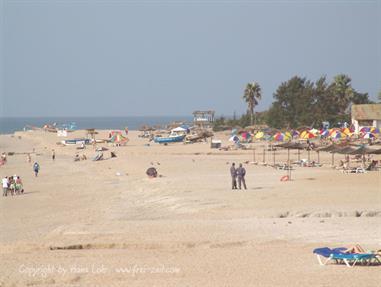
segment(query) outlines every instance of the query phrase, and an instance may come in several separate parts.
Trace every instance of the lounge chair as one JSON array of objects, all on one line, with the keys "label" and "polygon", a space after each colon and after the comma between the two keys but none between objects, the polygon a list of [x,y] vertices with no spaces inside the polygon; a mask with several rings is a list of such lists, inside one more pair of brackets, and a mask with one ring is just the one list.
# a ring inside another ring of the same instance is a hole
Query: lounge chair
[{"label": "lounge chair", "polygon": [[361,173],[365,173],[367,172],[364,168],[360,167],[353,167],[355,168],[345,169],[344,168],[343,173],[353,173],[357,174]]},{"label": "lounge chair", "polygon": [[370,253],[353,253],[349,254],[333,254],[332,259],[336,260],[340,263],[341,261],[345,263],[348,267],[352,267],[356,265],[357,261],[364,264],[369,265],[373,262],[371,261],[377,261],[375,262],[380,263],[379,259],[376,256],[376,254]]},{"label": "lounge chair", "polygon": [[[317,255],[317,258],[320,265],[325,265],[329,262],[333,260],[337,263],[345,263],[349,267],[354,267],[357,263],[361,263],[369,265],[374,261],[378,263],[381,263],[377,257],[377,254],[369,253],[343,253],[347,249],[342,247],[338,248],[331,249],[327,247],[322,248],[313,249],[313,253]],[[328,258],[324,262],[322,257]]]}]

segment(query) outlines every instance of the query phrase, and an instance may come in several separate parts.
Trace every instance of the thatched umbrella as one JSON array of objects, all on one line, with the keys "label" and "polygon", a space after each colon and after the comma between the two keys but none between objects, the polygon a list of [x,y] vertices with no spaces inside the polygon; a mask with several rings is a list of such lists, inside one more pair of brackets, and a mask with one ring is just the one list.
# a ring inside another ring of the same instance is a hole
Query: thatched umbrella
[{"label": "thatched umbrella", "polygon": [[333,166],[334,164],[334,155],[336,151],[344,147],[342,145],[332,144],[327,146],[326,146],[318,148],[318,149],[315,150],[319,152],[321,151],[330,152],[332,155],[331,165]]},{"label": "thatched umbrella", "polygon": [[144,131],[142,132],[148,131],[152,131],[156,130],[152,127],[145,125],[141,126],[139,129],[139,131]]},{"label": "thatched umbrella", "polygon": [[351,152],[350,154],[354,155],[363,154],[381,154],[381,149],[372,149],[363,145],[361,146],[357,149]]},{"label": "thatched umbrella", "polygon": [[381,154],[381,149],[376,149],[378,150],[374,150],[371,152],[368,153],[370,154]]},{"label": "thatched umbrella", "polygon": [[336,146],[329,152],[332,153],[332,167],[334,164],[334,155],[335,153],[344,154],[346,155],[349,154],[355,150],[353,147],[347,146],[338,146],[340,145]]},{"label": "thatched umbrella", "polygon": [[351,152],[350,154],[355,155],[362,155],[362,161],[364,167],[365,165],[366,160],[365,158],[365,154],[381,154],[381,149],[372,149],[363,145],[357,149]]},{"label": "thatched umbrella", "polygon": [[96,132],[94,128],[89,128],[91,129],[86,129],[87,137],[89,137],[94,140],[95,140],[95,135],[99,133],[97,132]]},{"label": "thatched umbrella", "polygon": [[291,172],[290,155],[290,149],[295,149],[300,150],[305,148],[305,145],[300,143],[288,142],[287,143],[283,143],[276,146],[279,147],[286,148],[287,150],[288,158],[287,162],[288,168],[288,174],[290,181],[291,179]]},{"label": "thatched umbrella", "polygon": [[335,152],[341,154],[350,154],[356,150],[356,149],[350,146],[345,146],[347,147],[342,147],[337,149],[334,151],[331,152]]}]

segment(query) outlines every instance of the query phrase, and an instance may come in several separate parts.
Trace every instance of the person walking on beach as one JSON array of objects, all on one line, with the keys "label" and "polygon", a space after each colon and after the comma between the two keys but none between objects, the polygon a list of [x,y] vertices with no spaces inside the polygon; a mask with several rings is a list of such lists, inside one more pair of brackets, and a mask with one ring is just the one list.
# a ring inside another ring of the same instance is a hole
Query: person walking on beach
[{"label": "person walking on beach", "polygon": [[238,178],[238,188],[241,189],[241,183],[242,183],[245,190],[247,189],[245,181],[246,170],[245,169],[240,162],[238,169],[237,167],[236,173]]},{"label": "person walking on beach", "polygon": [[232,180],[232,187],[233,191],[235,189],[237,189],[237,183],[236,178],[237,174],[236,172],[235,163],[232,163],[231,167],[230,168],[230,172]]},{"label": "person walking on beach", "polygon": [[55,161],[56,153],[55,155],[55,151],[56,150],[52,149],[52,160]]},{"label": "person walking on beach", "polygon": [[36,161],[33,166],[33,169],[35,173],[35,177],[39,176],[38,175],[38,174],[40,167],[38,163]]},{"label": "person walking on beach", "polygon": [[3,196],[7,196],[8,192],[9,183],[8,178],[6,175],[2,180],[3,194]]}]

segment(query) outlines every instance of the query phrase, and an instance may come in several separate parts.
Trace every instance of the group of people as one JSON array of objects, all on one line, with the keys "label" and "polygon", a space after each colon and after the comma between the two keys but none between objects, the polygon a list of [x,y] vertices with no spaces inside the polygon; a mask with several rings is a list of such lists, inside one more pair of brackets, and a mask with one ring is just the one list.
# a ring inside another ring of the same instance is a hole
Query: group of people
[{"label": "group of people", "polygon": [[235,167],[235,163],[232,163],[232,165],[230,169],[230,171],[232,179],[232,190],[237,189],[237,178],[238,180],[238,189],[241,189],[242,184],[245,190],[247,189],[245,179],[246,171],[244,167],[243,168],[242,163],[240,163],[238,168]]},{"label": "group of people", "polygon": [[15,175],[13,176],[6,176],[2,179],[3,195],[4,196],[8,196],[8,194],[12,195],[18,195],[24,193],[23,185],[20,176]]}]

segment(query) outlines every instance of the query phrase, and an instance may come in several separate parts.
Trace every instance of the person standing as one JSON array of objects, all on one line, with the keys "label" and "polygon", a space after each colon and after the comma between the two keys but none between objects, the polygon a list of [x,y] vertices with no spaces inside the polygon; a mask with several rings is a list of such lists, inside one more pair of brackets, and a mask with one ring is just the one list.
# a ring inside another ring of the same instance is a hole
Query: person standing
[{"label": "person standing", "polygon": [[235,189],[237,189],[237,183],[236,179],[237,175],[235,165],[235,163],[232,163],[230,170],[230,172],[232,180],[232,187],[233,191]]},{"label": "person standing", "polygon": [[238,178],[238,188],[241,189],[241,183],[242,183],[245,190],[247,189],[245,181],[246,170],[245,169],[240,162],[238,169],[237,167],[236,173]]},{"label": "person standing", "polygon": [[8,178],[6,175],[2,180],[3,194],[3,196],[7,196],[8,192],[9,183]]},{"label": "person standing", "polygon": [[55,151],[56,150],[52,149],[52,160],[55,161],[56,153],[55,155]]},{"label": "person standing", "polygon": [[38,163],[36,161],[33,166],[33,169],[35,173],[35,177],[39,176],[38,175],[38,174],[40,167]]}]

